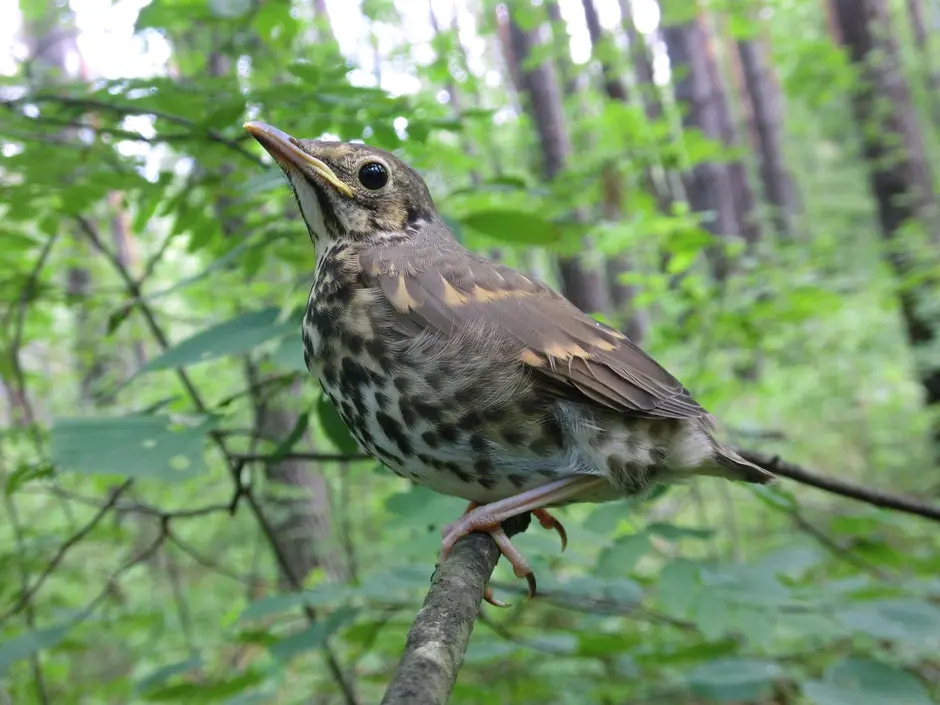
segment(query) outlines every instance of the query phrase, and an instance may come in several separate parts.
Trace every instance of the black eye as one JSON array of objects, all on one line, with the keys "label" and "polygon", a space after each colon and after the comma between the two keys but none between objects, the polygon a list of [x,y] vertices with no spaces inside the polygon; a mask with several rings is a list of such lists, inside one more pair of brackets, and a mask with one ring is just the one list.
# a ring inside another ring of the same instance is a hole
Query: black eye
[{"label": "black eye", "polygon": [[371,190],[376,190],[380,189],[386,185],[389,177],[386,168],[381,164],[377,162],[369,162],[360,168],[359,173],[359,179],[362,185]]}]

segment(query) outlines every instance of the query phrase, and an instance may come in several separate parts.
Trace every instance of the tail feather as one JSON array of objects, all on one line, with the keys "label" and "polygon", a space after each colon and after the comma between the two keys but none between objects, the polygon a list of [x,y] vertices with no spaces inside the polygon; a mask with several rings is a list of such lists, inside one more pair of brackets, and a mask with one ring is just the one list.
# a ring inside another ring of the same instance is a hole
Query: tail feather
[{"label": "tail feather", "polygon": [[758,484],[770,484],[776,481],[776,476],[767,470],[743,458],[732,450],[716,442],[713,458],[715,465],[701,469],[700,474],[721,477],[732,480]]}]

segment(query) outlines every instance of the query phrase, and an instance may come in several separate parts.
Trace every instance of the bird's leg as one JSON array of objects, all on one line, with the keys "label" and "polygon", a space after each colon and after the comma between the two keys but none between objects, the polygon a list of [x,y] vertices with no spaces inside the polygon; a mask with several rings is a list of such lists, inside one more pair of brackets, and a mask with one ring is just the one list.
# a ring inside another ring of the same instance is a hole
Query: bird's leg
[{"label": "bird's leg", "polygon": [[516,577],[528,579],[530,597],[534,596],[536,585],[534,576],[524,557],[512,544],[500,526],[503,521],[528,511],[535,513],[541,524],[547,528],[555,528],[563,537],[563,541],[566,545],[566,535],[559,522],[543,510],[545,506],[577,496],[601,483],[606,482],[604,478],[583,475],[561,479],[511,497],[480,506],[469,505],[465,514],[459,519],[444,527],[440,562],[444,561],[458,539],[475,531],[485,531],[491,535],[505,557],[511,562]]},{"label": "bird's leg", "polygon": [[[568,544],[567,533],[561,522],[546,509],[536,509],[531,512],[539,521],[541,526],[545,529],[550,530],[555,530],[560,536],[562,548],[560,549],[564,552]],[[469,513],[481,505],[481,504],[475,501],[470,501],[464,512],[464,516]]]}]

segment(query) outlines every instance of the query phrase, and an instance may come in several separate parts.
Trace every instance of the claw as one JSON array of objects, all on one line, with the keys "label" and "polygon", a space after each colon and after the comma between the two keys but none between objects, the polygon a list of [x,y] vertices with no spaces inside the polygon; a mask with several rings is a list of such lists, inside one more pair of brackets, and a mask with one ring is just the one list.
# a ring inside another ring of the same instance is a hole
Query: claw
[{"label": "claw", "polygon": [[487,586],[484,592],[483,599],[488,603],[496,607],[503,608],[507,608],[511,606],[511,603],[507,603],[494,597],[492,587]]},{"label": "claw", "polygon": [[545,529],[550,530],[554,530],[559,534],[561,541],[561,551],[565,552],[568,542],[567,532],[561,522],[546,509],[536,509],[531,512],[539,521],[541,526]]},{"label": "claw", "polygon": [[[573,476],[551,482],[541,487],[481,506],[476,502],[471,501],[461,518],[442,528],[442,543],[439,561],[443,563],[458,540],[470,533],[477,531],[489,533],[501,551],[513,567],[516,576],[527,580],[529,598],[535,597],[537,590],[536,579],[524,556],[514,546],[502,528],[502,522],[528,511],[534,514],[544,528],[557,531],[561,539],[563,552],[567,545],[567,534],[562,524],[543,507],[581,496],[594,490],[596,486],[606,481],[601,478],[586,476]],[[495,599],[491,590],[487,588],[484,594],[485,601],[498,606],[506,605]]]}]

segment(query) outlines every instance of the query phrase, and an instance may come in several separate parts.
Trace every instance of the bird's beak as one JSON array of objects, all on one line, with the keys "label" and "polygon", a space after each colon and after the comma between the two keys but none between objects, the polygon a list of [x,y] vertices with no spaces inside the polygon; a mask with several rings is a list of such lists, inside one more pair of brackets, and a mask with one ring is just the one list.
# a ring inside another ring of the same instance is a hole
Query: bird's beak
[{"label": "bird's beak", "polygon": [[354,194],[351,188],[337,177],[333,170],[322,161],[306,152],[293,137],[263,122],[248,122],[243,125],[244,129],[255,138],[283,169],[295,168],[303,172],[312,172],[327,182],[348,198],[352,198]]}]

